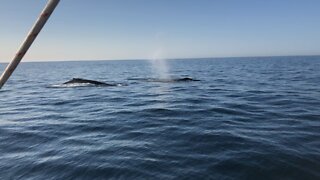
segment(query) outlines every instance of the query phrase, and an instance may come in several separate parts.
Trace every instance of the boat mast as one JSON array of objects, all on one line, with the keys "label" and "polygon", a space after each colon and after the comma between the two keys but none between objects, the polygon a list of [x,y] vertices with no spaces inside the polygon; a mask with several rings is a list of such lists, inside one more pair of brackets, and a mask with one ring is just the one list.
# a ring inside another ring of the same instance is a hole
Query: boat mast
[{"label": "boat mast", "polygon": [[2,87],[6,82],[9,78],[20,62],[28,50],[43,27],[58,4],[60,0],[49,0],[44,9],[28,34],[26,38],[23,42],[18,51],[15,55],[13,59],[8,65],[3,73],[0,78],[0,90]]}]

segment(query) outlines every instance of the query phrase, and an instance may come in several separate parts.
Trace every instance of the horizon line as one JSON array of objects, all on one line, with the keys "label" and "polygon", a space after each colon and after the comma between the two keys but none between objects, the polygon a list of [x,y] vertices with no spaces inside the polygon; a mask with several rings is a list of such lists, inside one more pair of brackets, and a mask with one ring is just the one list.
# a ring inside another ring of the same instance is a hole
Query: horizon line
[{"label": "horizon line", "polygon": [[[206,57],[196,57],[168,58],[163,58],[163,60],[187,60],[196,59],[200,60],[203,59],[219,59],[238,58],[259,58],[278,57],[315,57],[320,56],[320,54],[317,54],[313,55],[273,55],[267,56],[269,55],[253,56],[226,56]],[[77,59],[79,60],[74,59],[48,60],[27,60],[23,61],[22,59],[21,63],[25,63],[44,62],[79,62],[98,61],[144,61],[153,60],[149,58],[133,58],[131,59]],[[0,64],[9,64],[11,60],[8,62],[4,62],[0,61]]]}]

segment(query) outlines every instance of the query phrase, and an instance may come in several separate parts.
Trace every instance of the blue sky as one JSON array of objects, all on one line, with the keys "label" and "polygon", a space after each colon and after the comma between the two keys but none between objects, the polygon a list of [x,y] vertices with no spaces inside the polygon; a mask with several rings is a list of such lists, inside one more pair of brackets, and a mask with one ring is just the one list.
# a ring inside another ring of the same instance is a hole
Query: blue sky
[{"label": "blue sky", "polygon": [[[62,0],[47,24],[25,57],[25,61],[68,60],[98,60],[121,59],[145,59],[152,58],[156,55],[165,58],[221,57],[248,56],[310,55],[320,55],[320,0],[315,0]],[[0,62],[9,62],[46,3],[46,0],[1,0],[0,5]]]}]

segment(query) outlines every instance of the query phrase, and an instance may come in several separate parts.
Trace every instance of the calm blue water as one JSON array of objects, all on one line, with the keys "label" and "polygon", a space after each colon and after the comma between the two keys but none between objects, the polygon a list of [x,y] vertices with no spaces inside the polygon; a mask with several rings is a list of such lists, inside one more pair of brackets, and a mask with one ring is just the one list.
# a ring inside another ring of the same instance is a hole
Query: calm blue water
[{"label": "calm blue water", "polygon": [[[240,58],[189,60],[176,60],[168,62],[169,72],[172,77],[192,77],[202,81],[173,83],[147,82],[138,79],[156,77],[148,61],[109,61],[22,63],[7,84],[0,92],[0,179],[229,179],[320,179],[320,57],[271,57],[267,58]],[[78,77],[108,82],[125,84],[128,86],[106,87],[83,87],[51,88],[73,78]],[[5,64],[0,64],[1,72]]]}]

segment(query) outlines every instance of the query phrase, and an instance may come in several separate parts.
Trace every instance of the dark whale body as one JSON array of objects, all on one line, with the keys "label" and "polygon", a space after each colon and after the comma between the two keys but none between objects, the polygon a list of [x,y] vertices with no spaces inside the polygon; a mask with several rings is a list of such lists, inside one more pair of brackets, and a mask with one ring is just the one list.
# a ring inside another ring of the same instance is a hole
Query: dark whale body
[{"label": "dark whale body", "polygon": [[148,79],[148,81],[153,82],[160,82],[169,83],[182,82],[186,82],[197,81],[201,81],[199,80],[188,77],[184,77],[186,78],[181,78],[165,79]]},{"label": "dark whale body", "polygon": [[62,84],[90,84],[98,86],[115,86],[114,84],[110,84],[98,81],[85,79],[79,78],[73,78],[73,79]]},{"label": "dark whale body", "polygon": [[186,78],[181,78],[173,79],[174,82],[180,82],[193,81],[200,81],[200,80],[189,78],[191,77],[184,77]]},{"label": "dark whale body", "polygon": [[185,82],[200,81],[201,80],[194,79],[190,77],[185,77],[181,78],[170,78],[166,79],[156,78],[130,78],[127,80],[136,80],[140,81],[153,82],[168,83],[172,83]]}]

